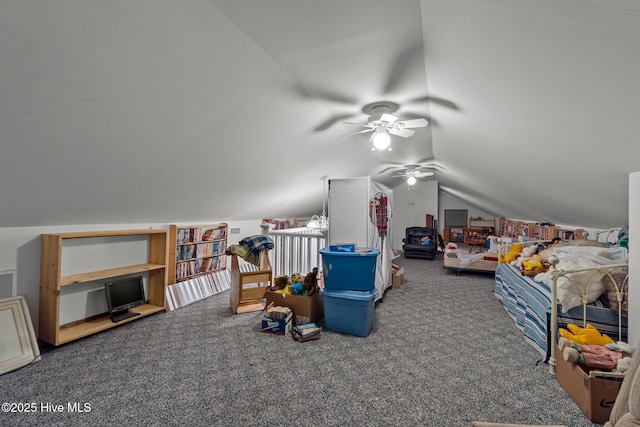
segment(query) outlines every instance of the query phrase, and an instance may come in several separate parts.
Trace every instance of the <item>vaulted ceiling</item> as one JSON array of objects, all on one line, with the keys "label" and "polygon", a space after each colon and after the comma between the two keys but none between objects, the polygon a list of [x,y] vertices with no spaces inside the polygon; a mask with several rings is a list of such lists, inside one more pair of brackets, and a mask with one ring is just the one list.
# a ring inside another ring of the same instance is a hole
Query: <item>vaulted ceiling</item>
[{"label": "vaulted ceiling", "polygon": [[[444,191],[489,214],[603,228],[627,224],[628,173],[640,170],[637,123],[640,113],[640,4],[633,0],[180,0],[112,0],[2,0],[0,10],[0,227],[39,225],[231,220],[300,216],[318,213],[322,202],[322,177],[370,176],[392,187],[402,183],[392,176],[405,164],[437,165],[435,178]],[[361,128],[343,122],[365,123],[370,105],[383,101],[398,104],[396,115],[402,119],[427,117],[431,124],[408,139],[394,138],[391,152],[371,151],[367,133],[342,137]]]}]

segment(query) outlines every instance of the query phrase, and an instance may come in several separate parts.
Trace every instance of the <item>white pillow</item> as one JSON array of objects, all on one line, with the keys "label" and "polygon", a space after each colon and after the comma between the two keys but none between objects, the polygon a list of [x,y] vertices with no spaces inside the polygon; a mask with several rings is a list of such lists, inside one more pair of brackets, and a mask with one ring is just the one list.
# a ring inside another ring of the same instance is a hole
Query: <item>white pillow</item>
[{"label": "white pillow", "polygon": [[[579,306],[585,303],[593,302],[605,291],[605,287],[601,280],[603,274],[594,269],[589,271],[574,273],[559,277],[557,281],[557,297],[565,313],[571,309]],[[625,263],[628,259],[627,249],[619,247],[609,248],[580,246],[576,247],[560,247],[554,248],[554,253],[559,259],[558,270],[570,270],[612,264]]]}]

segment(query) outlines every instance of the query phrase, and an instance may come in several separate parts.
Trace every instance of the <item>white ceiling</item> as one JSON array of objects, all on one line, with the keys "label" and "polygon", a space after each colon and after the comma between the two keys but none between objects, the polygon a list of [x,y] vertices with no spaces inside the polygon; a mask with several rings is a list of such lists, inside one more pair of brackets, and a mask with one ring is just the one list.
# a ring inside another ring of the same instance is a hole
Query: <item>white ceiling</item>
[{"label": "white ceiling", "polygon": [[[628,173],[640,170],[640,147],[636,123],[640,117],[640,3],[634,0],[180,0],[111,0],[2,0],[0,10],[0,227],[43,225],[230,220],[299,216],[319,213],[322,201],[322,178],[370,175],[393,188],[401,182],[391,176],[403,165],[437,162],[436,178],[447,192],[490,214],[603,228],[627,224]],[[397,103],[399,118],[429,117],[431,124],[408,139],[394,139],[392,152],[371,152],[367,135],[341,136],[359,129],[343,122],[365,122],[364,105],[384,100]]]}]

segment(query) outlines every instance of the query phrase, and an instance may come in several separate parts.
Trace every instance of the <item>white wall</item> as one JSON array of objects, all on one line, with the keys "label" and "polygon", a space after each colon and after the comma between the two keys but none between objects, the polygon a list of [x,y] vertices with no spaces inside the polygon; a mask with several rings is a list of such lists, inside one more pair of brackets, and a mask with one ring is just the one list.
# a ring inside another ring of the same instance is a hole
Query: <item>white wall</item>
[{"label": "white wall", "polygon": [[[151,228],[168,230],[169,224],[105,224],[101,225],[61,226],[0,228],[0,271],[17,269],[17,294],[24,296],[27,302],[34,327],[37,331],[38,323],[40,264],[40,235],[48,233],[84,231],[140,229]],[[189,222],[193,224],[202,224],[222,222],[227,222],[230,229],[240,228],[239,234],[228,234],[228,244],[234,244],[243,238],[250,235],[261,234],[260,219],[251,221],[211,221]],[[88,300],[76,294],[74,298],[74,309],[84,313],[88,307],[76,303]],[[69,265],[64,268],[77,269],[82,269],[82,266]],[[60,315],[64,319],[68,317]]]},{"label": "white wall", "polygon": [[464,201],[448,193],[440,192],[439,197],[439,210],[438,214],[442,221],[439,221],[438,227],[441,234],[444,226],[444,211],[447,209],[468,209],[468,216],[473,217],[481,217],[484,219],[498,219],[491,215],[472,207],[468,206]]},{"label": "white wall", "polygon": [[405,183],[393,188],[393,200],[394,204],[393,215],[394,232],[392,245],[394,250],[402,249],[402,240],[405,236],[405,228],[412,226],[426,226],[426,214],[430,214],[438,218],[438,181],[429,181],[427,182],[417,182],[414,186],[410,187]]},{"label": "white wall", "polygon": [[629,175],[629,233],[630,237],[629,242],[629,304],[628,331],[629,335],[628,340],[632,346],[640,346],[640,306],[640,291],[635,289],[640,286],[640,259],[636,254],[640,253],[640,238],[638,238],[640,231],[640,172],[635,172]]}]

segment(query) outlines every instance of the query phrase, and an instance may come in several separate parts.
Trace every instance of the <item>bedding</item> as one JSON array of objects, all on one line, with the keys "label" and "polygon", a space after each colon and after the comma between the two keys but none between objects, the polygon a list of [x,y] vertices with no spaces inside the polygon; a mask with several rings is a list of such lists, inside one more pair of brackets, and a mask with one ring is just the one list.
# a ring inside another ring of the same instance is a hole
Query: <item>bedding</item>
[{"label": "bedding", "polygon": [[[559,259],[557,270],[572,270],[610,265],[628,262],[628,252],[626,248],[620,247],[605,248],[601,247],[585,246],[573,247],[554,247],[554,253]],[[592,302],[599,298],[605,290],[605,284],[601,280],[606,273],[590,270],[559,277],[557,283],[557,297],[562,307],[563,312],[582,305],[583,295],[587,302]],[[551,284],[548,271],[536,277],[536,280]]]},{"label": "bedding", "polygon": [[[502,302],[504,308],[523,334],[525,341],[535,348],[543,357],[544,362],[548,361],[550,354],[550,339],[549,328],[551,309],[551,290],[549,285],[531,277],[523,276],[518,267],[508,264],[501,263],[496,268],[494,294],[498,300]],[[558,303],[558,328],[564,328],[567,324],[571,323],[581,326],[585,326],[584,313],[586,311],[586,322],[591,324],[601,332],[608,335],[615,340],[619,340],[619,314],[612,310],[607,295],[603,294],[594,301],[588,304],[584,311],[582,305],[563,312]],[[621,340],[627,342],[627,316],[621,316]]]},{"label": "bedding", "polygon": [[499,262],[484,259],[484,256],[470,258],[448,257],[445,256],[444,261],[444,268],[448,271],[453,270],[459,273],[462,271],[485,272],[493,273]]},{"label": "bedding", "polygon": [[498,263],[497,261],[498,257],[497,252],[496,254],[484,253],[470,253],[464,249],[458,249],[458,246],[454,243],[449,243],[445,249],[443,266],[447,271],[454,270],[458,273],[462,271],[479,272],[489,272],[493,273]]}]

